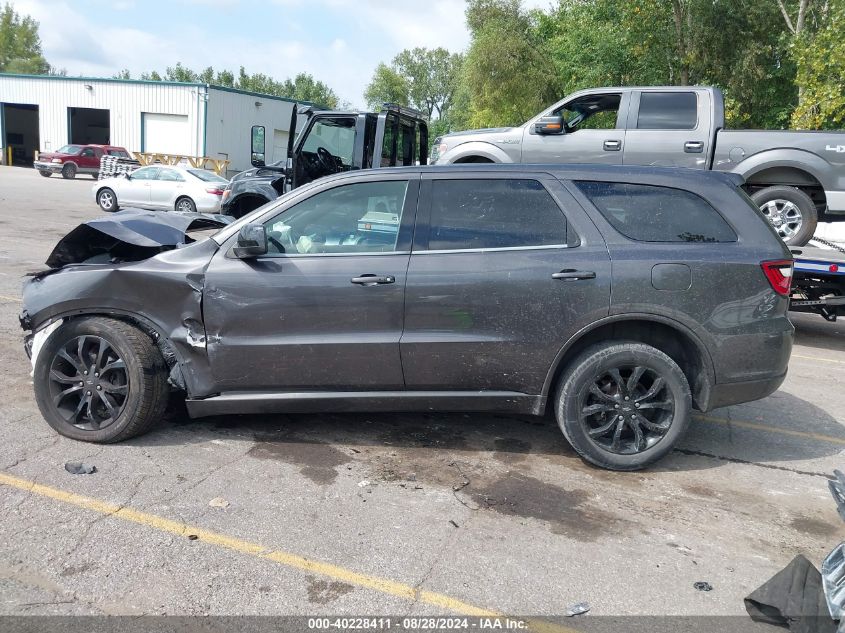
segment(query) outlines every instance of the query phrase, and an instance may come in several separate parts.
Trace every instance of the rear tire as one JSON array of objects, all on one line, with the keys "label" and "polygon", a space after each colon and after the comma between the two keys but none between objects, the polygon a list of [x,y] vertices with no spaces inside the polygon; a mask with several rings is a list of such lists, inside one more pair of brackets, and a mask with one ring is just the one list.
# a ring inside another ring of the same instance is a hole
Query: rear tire
[{"label": "rear tire", "polygon": [[104,188],[97,192],[97,201],[102,210],[109,213],[119,211],[119,207],[116,195],[112,189],[108,188]]},{"label": "rear tire", "polygon": [[175,211],[179,212],[188,213],[196,213],[196,206],[193,200],[187,197],[182,197],[177,200],[175,204]]},{"label": "rear tire", "polygon": [[124,322],[105,318],[96,317],[68,320],[50,336],[38,355],[34,372],[34,387],[37,404],[47,423],[62,435],[77,440],[99,443],[118,442],[146,432],[162,417],[168,402],[169,391],[167,367],[157,347],[147,334]]},{"label": "rear tire", "polygon": [[818,213],[814,202],[806,193],[794,187],[778,185],[765,188],[754,193],[751,197],[774,227],[784,242],[790,246],[805,246],[813,236],[817,227],[818,219]]},{"label": "rear tire", "polygon": [[39,174],[43,177],[44,177],[48,178],[52,176],[52,172],[47,170],[39,170]]},{"label": "rear tire", "polygon": [[61,174],[64,179],[74,179],[77,172],[77,168],[75,164],[71,163],[68,163],[63,166]]},{"label": "rear tire", "polygon": [[562,377],[557,396],[556,411],[558,423],[565,437],[580,456],[592,464],[609,470],[630,471],[642,469],[666,456],[686,430],[690,422],[692,401],[688,382],[682,370],[669,356],[649,345],[631,341],[621,341],[592,346],[577,357]]}]

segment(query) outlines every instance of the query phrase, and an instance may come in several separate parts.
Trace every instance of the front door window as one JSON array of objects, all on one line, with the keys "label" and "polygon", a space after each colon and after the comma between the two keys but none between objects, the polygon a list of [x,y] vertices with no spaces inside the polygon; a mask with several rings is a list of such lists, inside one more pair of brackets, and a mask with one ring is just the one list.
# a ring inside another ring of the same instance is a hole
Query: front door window
[{"label": "front door window", "polygon": [[307,131],[307,136],[299,152],[296,169],[294,186],[300,186],[319,178],[352,169],[354,151],[356,118],[347,116],[319,118]]},{"label": "front door window", "polygon": [[288,209],[268,222],[266,226],[271,253],[290,254],[353,253],[389,252],[396,249],[408,184],[407,180],[397,180],[349,184],[321,192]]}]

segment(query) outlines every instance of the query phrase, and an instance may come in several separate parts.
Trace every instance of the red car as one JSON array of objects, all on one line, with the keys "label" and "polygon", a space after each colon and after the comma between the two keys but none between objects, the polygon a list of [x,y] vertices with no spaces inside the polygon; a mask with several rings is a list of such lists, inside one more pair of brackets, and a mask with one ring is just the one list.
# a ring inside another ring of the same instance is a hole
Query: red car
[{"label": "red car", "polygon": [[33,164],[42,176],[49,177],[54,173],[61,173],[64,179],[73,179],[78,173],[90,174],[96,179],[99,173],[100,165],[100,160],[104,154],[127,159],[131,158],[126,149],[121,147],[108,145],[80,144],[70,144],[64,146],[55,152],[41,152],[38,158]]}]

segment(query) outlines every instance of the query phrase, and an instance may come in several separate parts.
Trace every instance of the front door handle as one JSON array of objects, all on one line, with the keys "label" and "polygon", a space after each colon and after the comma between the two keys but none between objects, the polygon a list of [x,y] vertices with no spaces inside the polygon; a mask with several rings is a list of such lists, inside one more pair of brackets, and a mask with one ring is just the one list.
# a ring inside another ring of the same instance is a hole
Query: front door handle
[{"label": "front door handle", "polygon": [[684,151],[687,153],[702,153],[703,151],[704,143],[701,141],[687,141],[684,145]]},{"label": "front door handle", "polygon": [[553,279],[572,281],[576,280],[595,279],[596,277],[596,273],[592,271],[582,271],[571,269],[565,269],[551,275]]},{"label": "front door handle", "polygon": [[388,275],[363,274],[352,278],[350,283],[367,286],[371,286],[387,284],[391,284],[395,282],[395,277]]},{"label": "front door handle", "polygon": [[606,151],[621,151],[621,141],[617,140],[605,140],[603,144],[603,149]]}]

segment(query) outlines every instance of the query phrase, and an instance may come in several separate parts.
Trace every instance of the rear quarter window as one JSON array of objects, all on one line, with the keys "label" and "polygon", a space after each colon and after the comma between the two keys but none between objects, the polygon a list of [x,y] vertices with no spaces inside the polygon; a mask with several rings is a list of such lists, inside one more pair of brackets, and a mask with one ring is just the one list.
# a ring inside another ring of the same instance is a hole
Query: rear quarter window
[{"label": "rear quarter window", "polygon": [[706,200],[691,192],[662,186],[588,181],[581,181],[574,183],[615,229],[629,239],[645,242],[736,242],[737,235],[724,218]]}]

